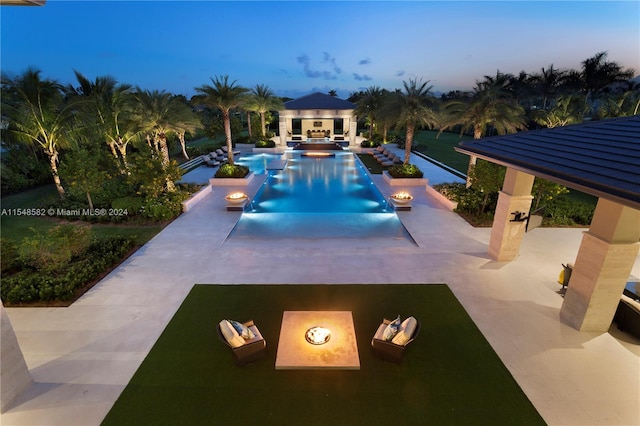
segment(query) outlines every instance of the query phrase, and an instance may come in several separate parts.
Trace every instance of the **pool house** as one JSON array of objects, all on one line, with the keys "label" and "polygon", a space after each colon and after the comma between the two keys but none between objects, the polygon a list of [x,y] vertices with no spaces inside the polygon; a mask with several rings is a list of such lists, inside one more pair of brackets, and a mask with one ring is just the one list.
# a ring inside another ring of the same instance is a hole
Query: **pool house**
[{"label": "pool house", "polygon": [[335,143],[344,147],[355,146],[357,134],[357,118],[354,114],[355,104],[339,98],[317,92],[284,103],[284,110],[279,111],[279,135],[278,146],[292,147],[302,143]]}]

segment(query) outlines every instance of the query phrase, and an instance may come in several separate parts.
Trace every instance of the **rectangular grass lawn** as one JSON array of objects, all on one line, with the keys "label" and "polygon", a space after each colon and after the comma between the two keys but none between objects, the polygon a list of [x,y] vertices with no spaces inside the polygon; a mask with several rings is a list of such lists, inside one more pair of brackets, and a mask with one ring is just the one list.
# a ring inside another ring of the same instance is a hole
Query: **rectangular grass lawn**
[{"label": "rectangular grass lawn", "polygon": [[[442,424],[513,425],[545,424],[543,420],[445,283],[425,285],[195,285],[105,419],[103,425],[316,425],[395,425]],[[314,370],[298,371],[276,371],[274,367],[282,314],[286,310],[331,310],[352,311],[361,366],[357,371]],[[404,363],[394,364],[377,359],[371,354],[370,341],[383,317],[392,318],[416,316],[422,325],[418,338],[410,345]],[[215,326],[223,318],[241,321],[253,319],[267,342],[268,357],[244,367],[237,367],[232,360],[230,350],[217,337]]]}]

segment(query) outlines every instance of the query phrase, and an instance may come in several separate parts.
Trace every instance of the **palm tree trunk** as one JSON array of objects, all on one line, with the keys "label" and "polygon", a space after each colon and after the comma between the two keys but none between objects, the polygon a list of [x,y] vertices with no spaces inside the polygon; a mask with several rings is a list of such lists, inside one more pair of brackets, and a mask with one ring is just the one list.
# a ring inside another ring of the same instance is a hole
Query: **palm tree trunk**
[{"label": "palm tree trunk", "polygon": [[167,142],[166,135],[164,134],[160,134],[156,140],[156,145],[158,148],[161,155],[163,165],[165,166],[169,164],[170,160],[169,156],[169,152]]},{"label": "palm tree trunk", "polygon": [[185,133],[183,132],[178,132],[178,136],[181,146],[183,155],[185,159],[189,160],[189,158],[186,148]]},{"label": "palm tree trunk", "polygon": [[115,142],[112,140],[110,140],[107,142],[114,157],[114,158],[118,159],[118,155],[115,146]]},{"label": "palm tree trunk", "polygon": [[224,127],[226,142],[228,153],[228,163],[234,165],[233,154],[233,149],[231,135],[231,131],[230,114],[228,109],[222,111]]},{"label": "palm tree trunk", "polygon": [[89,192],[87,190],[86,194],[90,210],[94,210],[93,203],[92,204],[92,199]]},{"label": "palm tree trunk", "polygon": [[406,135],[405,150],[405,154],[404,163],[405,165],[410,163],[411,146],[412,144],[414,133],[414,126],[416,126],[412,123],[407,123]]},{"label": "palm tree trunk", "polygon": [[261,130],[263,138],[264,137],[266,136],[266,129],[265,131],[266,125],[266,121],[265,112],[260,112],[261,126]]},{"label": "palm tree trunk", "polygon": [[58,172],[57,164],[58,152],[56,151],[46,153],[49,155],[50,166],[52,173],[53,179],[60,198],[65,198],[65,191],[62,185],[61,186],[61,181]]},{"label": "palm tree trunk", "polygon": [[126,157],[127,153],[126,150],[127,146],[125,142],[123,141],[121,137],[119,137],[116,145],[121,156],[124,169],[125,173],[128,169],[128,166]]},{"label": "palm tree trunk", "polygon": [[[166,168],[170,163],[169,152],[165,133],[161,133],[156,140],[156,144],[159,144],[159,148],[161,155],[163,167]],[[168,176],[166,177],[167,191],[170,192],[174,192],[176,189],[175,184]]]},{"label": "palm tree trunk", "polygon": [[250,140],[252,137],[251,120],[251,112],[249,111],[247,111],[247,120],[248,134]]}]

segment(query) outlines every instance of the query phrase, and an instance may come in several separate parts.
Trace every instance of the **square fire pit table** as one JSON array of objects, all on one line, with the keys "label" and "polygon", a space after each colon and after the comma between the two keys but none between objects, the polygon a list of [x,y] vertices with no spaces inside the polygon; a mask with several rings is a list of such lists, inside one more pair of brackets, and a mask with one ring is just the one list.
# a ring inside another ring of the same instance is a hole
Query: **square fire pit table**
[{"label": "square fire pit table", "polygon": [[[360,365],[354,326],[351,311],[284,311],[275,364],[276,370],[323,369],[347,369],[360,370]],[[325,343],[312,343],[307,340],[307,332],[314,327],[319,327],[330,330],[330,336],[319,341]]]}]

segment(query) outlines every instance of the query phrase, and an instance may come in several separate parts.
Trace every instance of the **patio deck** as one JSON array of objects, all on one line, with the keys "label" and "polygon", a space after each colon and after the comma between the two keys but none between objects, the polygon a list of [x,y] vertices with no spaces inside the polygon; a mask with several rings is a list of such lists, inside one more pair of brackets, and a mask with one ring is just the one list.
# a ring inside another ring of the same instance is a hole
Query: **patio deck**
[{"label": "patio deck", "polygon": [[[373,246],[353,249],[347,256],[344,241],[339,252],[326,250],[334,244],[330,241],[307,242],[302,248],[295,242],[277,243],[277,250],[268,250],[248,244],[227,246],[225,240],[241,213],[225,211],[224,189],[215,188],[205,198],[171,224],[69,308],[8,308],[7,311],[35,382],[0,419],[2,425],[99,425],[195,282],[196,283],[268,284],[311,283],[329,284],[410,283],[447,283],[548,424],[557,425],[628,425],[640,423],[640,342],[612,327],[608,333],[579,332],[558,320],[562,301],[556,281],[562,262],[574,261],[584,230],[539,228],[525,235],[519,258],[511,262],[495,262],[486,255],[490,229],[475,229],[423,192],[414,194],[413,211],[398,214],[417,243],[417,247],[390,248]],[[379,176],[373,178],[383,193],[391,192]],[[640,261],[636,261],[632,274],[640,277]]]}]

